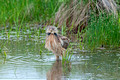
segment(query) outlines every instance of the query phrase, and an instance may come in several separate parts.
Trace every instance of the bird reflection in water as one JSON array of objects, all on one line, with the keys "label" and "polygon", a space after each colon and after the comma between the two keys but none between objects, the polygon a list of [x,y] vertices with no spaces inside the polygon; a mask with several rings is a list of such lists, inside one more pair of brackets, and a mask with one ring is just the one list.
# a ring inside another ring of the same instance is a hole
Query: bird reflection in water
[{"label": "bird reflection in water", "polygon": [[70,70],[71,70],[71,66],[70,62],[66,64],[67,63],[62,63],[62,61],[60,60],[56,60],[54,64],[53,62],[52,68],[47,72],[47,80],[66,80],[67,76],[69,76]]}]

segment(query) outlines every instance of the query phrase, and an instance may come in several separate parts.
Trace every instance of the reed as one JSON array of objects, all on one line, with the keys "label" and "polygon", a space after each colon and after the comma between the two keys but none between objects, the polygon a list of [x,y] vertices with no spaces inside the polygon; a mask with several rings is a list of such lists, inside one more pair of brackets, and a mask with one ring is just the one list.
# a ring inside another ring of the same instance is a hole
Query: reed
[{"label": "reed", "polygon": [[118,7],[116,6],[119,6],[115,3],[118,1],[114,0],[64,0],[64,4],[63,2],[62,5],[61,5],[56,13],[55,18],[55,24],[60,28],[62,28],[63,25],[66,25],[67,29],[67,32],[73,33],[77,33],[79,28],[79,32],[87,26],[88,22],[89,19],[91,18],[90,15],[93,11],[93,13],[98,13],[97,16],[98,14],[99,16],[99,12],[104,11],[106,11],[107,14],[111,14],[112,13],[116,16],[118,16],[118,10],[117,12]]},{"label": "reed", "polygon": [[[12,31],[16,32],[17,37],[20,37],[20,35],[27,35],[29,39],[30,38],[34,38],[31,36],[38,36],[39,39],[40,34],[45,33],[45,27],[47,27],[42,25],[58,25],[59,28],[61,28],[61,33],[62,35],[66,35],[67,31],[75,31],[79,33],[77,33],[78,39],[76,40],[80,41],[81,40],[80,37],[83,32],[85,34],[83,43],[80,42],[80,47],[81,49],[84,44],[85,46],[86,47],[91,48],[93,49],[101,46],[102,45],[115,46],[120,46],[120,21],[120,14],[118,15],[118,19],[114,18],[114,16],[117,16],[117,12],[116,3],[118,4],[119,4],[119,0],[116,0],[116,2],[110,2],[113,0],[107,0],[108,1],[109,4],[102,2],[106,0],[98,0],[97,2],[93,0],[0,0],[0,30],[3,26],[5,28],[1,30],[0,31],[1,35],[4,35],[5,32],[7,37],[9,40]],[[106,10],[107,13],[103,14],[96,14],[96,13],[98,13],[93,10],[101,11]],[[35,26],[35,24],[40,24],[44,27],[37,26],[39,27],[35,29],[33,29]],[[82,28],[80,27],[84,26],[85,23],[85,31],[81,31]],[[110,14],[113,13],[114,15],[107,15],[105,14]],[[70,22],[67,27],[67,21]],[[41,44],[41,47],[44,47],[44,42],[42,46]],[[42,52],[42,50],[40,50],[40,55]],[[86,24],[87,22],[88,26]],[[100,3],[102,4],[97,4]],[[94,14],[96,15],[95,17]],[[72,19],[71,17],[72,14]],[[30,25],[32,24],[33,26]],[[70,23],[70,27],[69,25]]]},{"label": "reed", "polygon": [[115,18],[115,16],[111,14],[102,13],[98,16],[93,15],[95,14],[91,14],[91,18],[88,25],[88,29],[87,27],[86,30],[84,38],[84,44],[86,48],[93,49],[100,47],[103,47],[101,46],[106,47],[104,46],[113,47],[111,48],[115,47],[119,47],[120,45],[120,32],[119,23],[117,18]]},{"label": "reed", "polygon": [[[1,0],[0,3],[0,24],[3,25],[13,24],[17,26],[20,25],[22,26],[23,23],[44,23],[48,21],[52,17],[56,14],[55,13],[57,10],[60,4],[60,1],[54,0]],[[21,27],[17,30],[19,31],[19,30]]]}]

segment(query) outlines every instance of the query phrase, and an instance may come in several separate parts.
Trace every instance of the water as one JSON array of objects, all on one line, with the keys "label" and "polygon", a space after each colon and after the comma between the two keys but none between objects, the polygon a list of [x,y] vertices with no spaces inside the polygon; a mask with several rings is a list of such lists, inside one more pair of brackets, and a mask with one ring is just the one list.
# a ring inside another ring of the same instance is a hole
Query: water
[{"label": "water", "polygon": [[[62,64],[62,62],[60,61],[56,61],[54,55],[46,49],[44,47],[45,34],[41,34],[40,36],[30,35],[19,35],[19,39],[15,34],[17,34],[15,32],[11,32],[9,39],[3,34],[1,35],[0,33],[0,42],[1,46],[0,47],[1,51],[0,56],[0,79],[38,79],[47,80],[45,79],[52,80],[96,80],[120,80],[120,48],[118,49],[108,50],[110,49],[98,49],[96,53],[91,53],[86,50],[81,50],[74,45],[73,46],[77,48],[73,49],[73,54],[70,61],[67,63]],[[7,55],[5,58],[4,54],[8,54]]]}]

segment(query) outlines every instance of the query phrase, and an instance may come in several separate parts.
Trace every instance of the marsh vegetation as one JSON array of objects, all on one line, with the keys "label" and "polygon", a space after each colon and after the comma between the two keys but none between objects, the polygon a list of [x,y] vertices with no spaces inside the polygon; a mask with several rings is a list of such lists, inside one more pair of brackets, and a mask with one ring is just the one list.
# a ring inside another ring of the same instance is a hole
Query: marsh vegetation
[{"label": "marsh vegetation", "polygon": [[[46,76],[50,77],[53,72],[56,72],[56,76],[58,76],[63,79],[99,79],[101,80],[120,79],[120,22],[120,0],[1,0],[0,3],[0,79],[11,79],[9,78],[18,79],[22,79],[20,78],[27,79],[47,79]],[[64,57],[63,61],[55,61],[55,56],[50,52],[44,48],[45,44],[45,28],[49,25],[53,25],[58,27],[60,34],[69,37],[71,41],[69,47],[66,51],[67,55]]]}]

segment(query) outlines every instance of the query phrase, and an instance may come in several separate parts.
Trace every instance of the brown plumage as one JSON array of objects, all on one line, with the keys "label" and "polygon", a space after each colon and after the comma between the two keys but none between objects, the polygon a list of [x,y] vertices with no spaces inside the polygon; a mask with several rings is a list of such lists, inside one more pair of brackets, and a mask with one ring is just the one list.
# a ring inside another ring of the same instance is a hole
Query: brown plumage
[{"label": "brown plumage", "polygon": [[58,34],[58,31],[56,27],[54,26],[48,26],[46,30],[46,37],[45,48],[46,48],[50,51],[51,51],[56,55],[56,59],[59,59],[59,56],[62,56],[62,58],[65,52],[65,48],[66,50],[69,44],[69,39],[66,37]]}]

